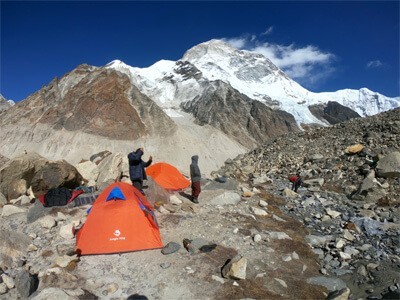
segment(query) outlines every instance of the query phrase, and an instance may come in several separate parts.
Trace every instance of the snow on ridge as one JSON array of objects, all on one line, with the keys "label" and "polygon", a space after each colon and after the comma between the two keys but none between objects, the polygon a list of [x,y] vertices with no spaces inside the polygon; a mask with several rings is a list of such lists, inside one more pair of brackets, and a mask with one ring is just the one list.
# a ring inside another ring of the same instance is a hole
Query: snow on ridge
[{"label": "snow on ridge", "polygon": [[[223,41],[214,39],[197,45],[186,51],[181,60],[177,62],[166,60],[161,60],[146,68],[135,68],[127,65],[118,59],[106,65],[107,68],[113,68],[129,75],[131,82],[135,85],[145,94],[155,101],[169,114],[174,114],[169,109],[174,110],[182,102],[192,100],[195,95],[202,92],[200,81],[204,82],[218,80],[228,83],[235,89],[251,98],[276,108],[277,107],[290,113],[294,116],[298,124],[303,123],[323,123],[312,115],[308,108],[309,105],[326,103],[330,101],[335,101],[352,109],[363,116],[371,115],[400,106],[400,98],[390,98],[365,88],[359,90],[345,89],[334,92],[315,93],[308,90],[290,78],[267,58],[261,54],[250,51],[240,50],[234,48]],[[179,62],[187,61],[201,71],[202,79],[183,77],[179,71]]]}]

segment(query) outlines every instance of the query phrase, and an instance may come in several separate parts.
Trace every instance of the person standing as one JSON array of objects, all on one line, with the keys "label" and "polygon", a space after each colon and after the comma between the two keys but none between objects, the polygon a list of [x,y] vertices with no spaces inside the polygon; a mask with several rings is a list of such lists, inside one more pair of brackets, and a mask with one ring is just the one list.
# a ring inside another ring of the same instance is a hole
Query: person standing
[{"label": "person standing", "polygon": [[148,161],[144,162],[142,159],[143,153],[144,155],[143,148],[138,148],[137,150],[128,154],[130,180],[132,181],[132,185],[136,188],[144,195],[143,186],[143,180],[147,180],[146,171],[145,173],[145,168],[151,165],[152,161],[152,156],[150,156]]},{"label": "person standing", "polygon": [[289,181],[292,182],[292,187],[291,189],[296,192],[297,192],[299,187],[303,185],[303,181],[301,176],[300,173],[297,173],[296,175],[289,177]]},{"label": "person standing", "polygon": [[192,162],[190,166],[191,187],[192,189],[192,201],[195,203],[199,203],[198,200],[199,195],[201,191],[201,173],[198,164],[198,159],[199,159],[198,155],[195,155],[191,157]]}]

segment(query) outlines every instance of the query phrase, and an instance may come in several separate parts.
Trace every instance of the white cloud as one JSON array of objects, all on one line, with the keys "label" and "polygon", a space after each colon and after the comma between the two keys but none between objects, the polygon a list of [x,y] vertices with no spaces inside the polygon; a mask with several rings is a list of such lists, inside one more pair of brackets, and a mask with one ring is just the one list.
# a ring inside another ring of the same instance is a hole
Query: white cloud
[{"label": "white cloud", "polygon": [[246,38],[232,38],[228,39],[225,38],[221,39],[233,47],[239,49],[243,49],[246,44],[247,40]]},{"label": "white cloud", "polygon": [[383,66],[383,63],[379,60],[375,60],[373,61],[369,61],[366,66],[368,68],[377,68]]},{"label": "white cloud", "polygon": [[[262,54],[272,61],[275,65],[281,69],[290,77],[309,87],[318,85],[316,84],[325,79],[334,72],[334,68],[331,65],[335,58],[334,54],[320,50],[317,46],[311,45],[301,47],[294,44],[288,45],[281,45],[261,41],[253,36],[248,38],[244,37],[240,38],[223,39],[228,43],[235,48],[248,50],[260,53]],[[272,31],[274,27],[270,26],[262,35]]]},{"label": "white cloud", "polygon": [[267,35],[271,34],[274,28],[275,27],[271,26],[265,30],[261,35]]}]

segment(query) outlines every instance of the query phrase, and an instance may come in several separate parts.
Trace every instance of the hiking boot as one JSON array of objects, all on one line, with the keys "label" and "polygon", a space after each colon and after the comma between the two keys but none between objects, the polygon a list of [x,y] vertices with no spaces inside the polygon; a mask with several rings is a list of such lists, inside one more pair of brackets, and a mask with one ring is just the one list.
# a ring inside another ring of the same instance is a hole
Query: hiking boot
[{"label": "hiking boot", "polygon": [[199,203],[197,198],[193,197],[192,200],[192,202],[198,204]]}]

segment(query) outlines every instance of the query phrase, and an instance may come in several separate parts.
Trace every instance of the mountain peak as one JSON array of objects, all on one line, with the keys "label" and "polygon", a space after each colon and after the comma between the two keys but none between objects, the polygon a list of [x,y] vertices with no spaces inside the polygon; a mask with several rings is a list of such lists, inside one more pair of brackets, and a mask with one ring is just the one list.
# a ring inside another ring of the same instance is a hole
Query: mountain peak
[{"label": "mountain peak", "polygon": [[123,61],[117,59],[112,61],[105,65],[107,66],[104,67],[114,67],[112,68],[124,67],[128,68],[131,67],[123,62]]},{"label": "mountain peak", "polygon": [[231,55],[234,51],[238,50],[225,42],[221,40],[216,39],[212,39],[212,40],[198,44],[187,51],[186,52],[181,60],[186,60],[191,62],[196,61],[200,59],[205,56],[214,57],[224,55],[222,56]]}]

